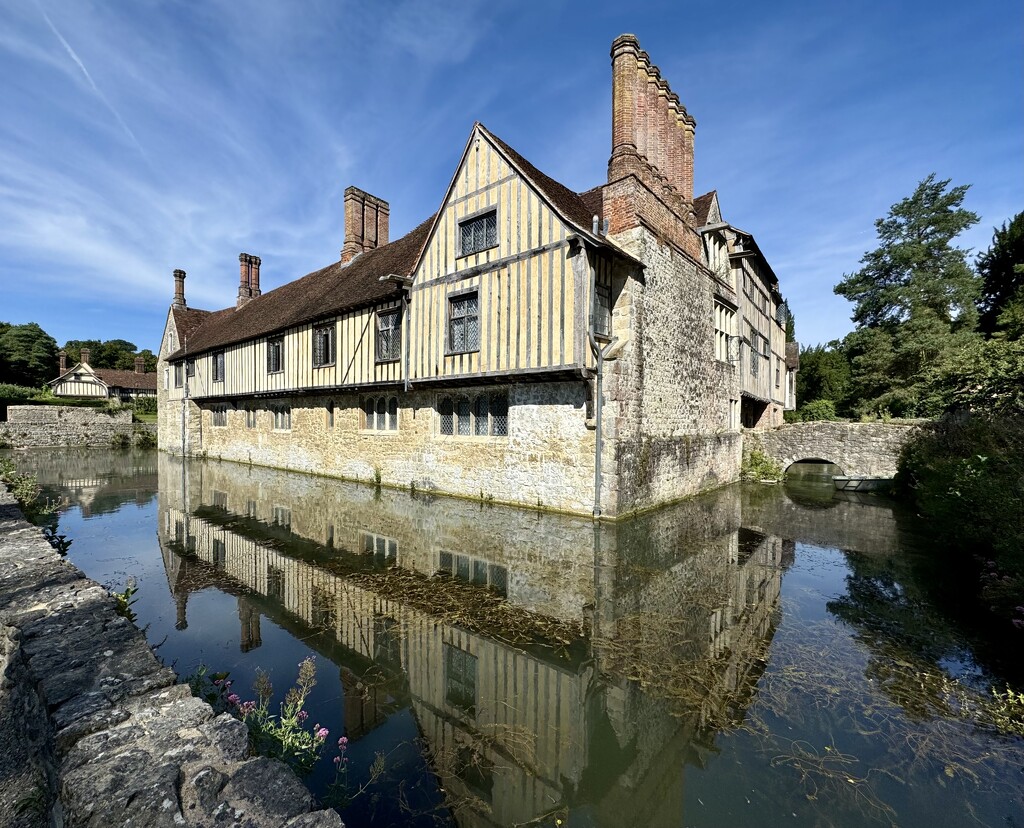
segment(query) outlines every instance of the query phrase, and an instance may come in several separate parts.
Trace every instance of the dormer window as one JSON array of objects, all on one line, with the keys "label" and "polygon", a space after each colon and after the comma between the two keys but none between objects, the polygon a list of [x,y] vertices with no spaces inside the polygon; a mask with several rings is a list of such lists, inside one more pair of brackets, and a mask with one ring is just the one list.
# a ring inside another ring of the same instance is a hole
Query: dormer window
[{"label": "dormer window", "polygon": [[460,256],[465,256],[497,246],[497,233],[496,210],[492,210],[462,221],[459,225]]}]

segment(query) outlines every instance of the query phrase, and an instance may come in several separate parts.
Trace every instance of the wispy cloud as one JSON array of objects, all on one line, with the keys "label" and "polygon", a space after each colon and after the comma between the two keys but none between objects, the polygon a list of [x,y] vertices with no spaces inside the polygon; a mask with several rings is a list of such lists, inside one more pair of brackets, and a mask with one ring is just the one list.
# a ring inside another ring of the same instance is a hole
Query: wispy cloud
[{"label": "wispy cloud", "polygon": [[54,34],[70,57],[78,67],[90,86],[93,92],[114,117],[122,129],[139,152],[145,157],[145,152],[134,134],[114,107],[96,84],[83,62],[52,21],[47,13],[39,4],[37,0],[36,5],[49,28]]}]

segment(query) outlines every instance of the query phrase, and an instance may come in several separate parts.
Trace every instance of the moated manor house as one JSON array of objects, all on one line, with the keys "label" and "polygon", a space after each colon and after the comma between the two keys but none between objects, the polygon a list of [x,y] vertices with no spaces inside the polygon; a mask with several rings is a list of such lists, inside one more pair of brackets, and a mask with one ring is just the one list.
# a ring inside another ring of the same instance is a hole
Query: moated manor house
[{"label": "moated manor house", "polygon": [[389,203],[350,186],[344,194],[344,243],[339,260],[267,293],[260,293],[260,258],[241,254],[237,306],[211,312],[186,307],[183,270],[174,271],[175,291],[160,348],[159,441],[162,449],[438,493],[613,517],[666,502],[738,479],[742,429],[775,426],[794,401],[797,344],[785,342],[785,308],[777,279],[750,234],[723,221],[716,193],[693,197],[695,122],[632,35],[622,35],[612,45],[612,149],[606,183],[579,194],[550,178],[481,124],[475,124],[439,210],[409,234],[389,242]]}]

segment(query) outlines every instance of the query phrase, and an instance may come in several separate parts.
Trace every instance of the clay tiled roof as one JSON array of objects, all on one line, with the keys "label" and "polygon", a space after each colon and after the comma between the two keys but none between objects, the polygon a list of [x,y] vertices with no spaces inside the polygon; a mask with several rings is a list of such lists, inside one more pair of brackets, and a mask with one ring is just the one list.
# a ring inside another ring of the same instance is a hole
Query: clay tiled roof
[{"label": "clay tiled roof", "polygon": [[172,316],[178,338],[178,342],[184,342],[211,315],[211,311],[187,308],[172,308]]},{"label": "clay tiled roof", "polygon": [[708,193],[694,198],[693,206],[696,224],[698,228],[706,225],[710,209],[717,191],[713,190]]},{"label": "clay tiled roof", "polygon": [[[240,308],[229,308],[209,314],[192,332],[187,343],[187,353],[195,354],[266,335],[273,332],[356,308],[373,304],[399,296],[400,288],[393,282],[380,282],[381,277],[393,274],[408,276],[414,270],[433,219],[432,217],[400,239],[361,254],[345,265],[336,262],[255,298]],[[186,350],[181,348],[167,358],[174,359],[182,357]]]},{"label": "clay tiled roof", "polygon": [[142,373],[126,370],[104,369],[93,369],[93,373],[109,387],[157,391],[157,376],[156,372]]},{"label": "clay tiled roof", "polygon": [[586,232],[592,231],[592,218],[594,214],[581,196],[543,173],[508,145],[488,130],[480,123],[481,128],[488,136],[510,159],[550,202],[560,214]]}]

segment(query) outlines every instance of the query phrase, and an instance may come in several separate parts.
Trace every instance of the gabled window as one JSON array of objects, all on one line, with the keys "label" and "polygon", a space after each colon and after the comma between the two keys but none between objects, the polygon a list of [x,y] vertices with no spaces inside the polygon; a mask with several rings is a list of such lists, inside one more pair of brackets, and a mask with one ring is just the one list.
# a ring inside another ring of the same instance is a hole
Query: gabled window
[{"label": "gabled window", "polygon": [[267,340],[267,373],[274,373],[283,371],[283,360],[284,342],[283,337],[276,338]]},{"label": "gabled window", "polygon": [[448,349],[449,353],[459,353],[475,351],[479,350],[479,308],[477,291],[474,291],[449,298],[449,326]]},{"label": "gabled window", "polygon": [[212,364],[212,382],[223,382],[225,376],[224,351],[218,351],[213,353],[211,358]]},{"label": "gabled window", "polygon": [[496,211],[493,210],[484,214],[466,220],[459,223],[459,234],[460,256],[466,256],[493,247],[497,245],[497,234]]},{"label": "gabled window", "polygon": [[401,340],[401,313],[397,310],[377,313],[377,352],[376,357],[378,362],[396,361],[400,358]]},{"label": "gabled window", "polygon": [[321,367],[334,364],[336,356],[335,341],[335,323],[314,327],[313,332],[313,367]]}]

